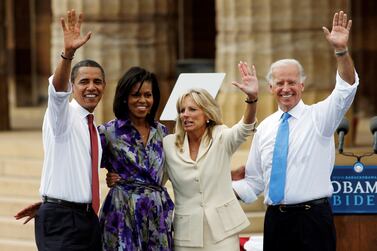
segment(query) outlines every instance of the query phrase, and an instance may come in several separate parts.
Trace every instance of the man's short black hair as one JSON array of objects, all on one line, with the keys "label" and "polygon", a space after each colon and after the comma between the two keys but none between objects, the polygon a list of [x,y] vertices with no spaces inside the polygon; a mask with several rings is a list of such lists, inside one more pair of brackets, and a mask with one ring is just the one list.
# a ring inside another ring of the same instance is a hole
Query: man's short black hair
[{"label": "man's short black hair", "polygon": [[86,59],[79,62],[74,65],[71,71],[71,83],[74,83],[75,78],[77,77],[78,71],[81,67],[96,67],[100,69],[102,74],[103,80],[105,83],[105,74],[104,70],[100,64],[93,60],[87,59]]}]

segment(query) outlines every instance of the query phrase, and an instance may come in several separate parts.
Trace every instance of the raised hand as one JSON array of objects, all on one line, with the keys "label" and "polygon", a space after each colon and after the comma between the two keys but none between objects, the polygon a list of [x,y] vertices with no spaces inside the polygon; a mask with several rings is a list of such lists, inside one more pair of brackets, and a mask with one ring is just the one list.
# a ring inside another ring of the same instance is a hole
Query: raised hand
[{"label": "raised hand", "polygon": [[89,40],[92,32],[88,32],[85,36],[81,36],[80,32],[81,30],[81,24],[83,20],[83,13],[79,14],[78,18],[77,18],[75,10],[71,10],[67,12],[67,24],[63,17],[60,19],[64,37],[64,53],[65,57],[72,58],[76,50],[79,48]]},{"label": "raised hand", "polygon": [[338,12],[340,13],[335,13],[333,19],[333,24],[331,32],[325,27],[322,27],[323,30],[326,38],[336,51],[339,51],[346,50],[348,42],[350,30],[352,25],[352,20],[347,20],[347,14],[342,11]]},{"label": "raised hand", "polygon": [[231,83],[242,91],[248,96],[249,100],[253,100],[257,99],[258,95],[258,80],[256,74],[255,66],[253,65],[251,70],[250,68],[246,62],[239,61],[241,62],[238,65],[238,66],[242,81],[241,83],[235,82]]}]

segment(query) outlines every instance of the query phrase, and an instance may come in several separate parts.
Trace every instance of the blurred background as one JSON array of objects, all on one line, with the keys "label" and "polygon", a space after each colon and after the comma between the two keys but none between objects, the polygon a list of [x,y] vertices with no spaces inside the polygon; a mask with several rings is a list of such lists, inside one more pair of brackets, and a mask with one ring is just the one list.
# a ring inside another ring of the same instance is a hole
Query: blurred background
[{"label": "blurred background", "polygon": [[[36,250],[34,243],[33,223],[23,226],[12,218],[15,212],[32,202],[39,200],[38,192],[43,155],[41,139],[41,125],[46,107],[48,78],[52,73],[63,49],[61,28],[59,19],[71,8],[84,13],[83,32],[93,31],[92,37],[86,45],[76,52],[74,63],[86,58],[94,59],[103,66],[106,73],[107,87],[105,95],[96,111],[97,124],[113,119],[112,107],[113,97],[118,78],[131,66],[138,65],[156,73],[159,81],[162,97],[159,114],[162,110],[180,72],[225,72],[226,76],[217,99],[221,106],[225,123],[232,126],[242,116],[244,95],[229,83],[238,79],[237,64],[240,60],[255,64],[261,87],[261,93],[258,103],[258,121],[262,120],[276,110],[276,104],[270,95],[264,77],[271,62],[283,58],[295,58],[302,63],[308,77],[303,99],[308,104],[316,102],[329,95],[335,84],[336,64],[333,51],[325,39],[321,26],[331,28],[334,11],[345,10],[353,20],[349,49],[360,77],[360,85],[354,103],[347,115],[351,125],[349,133],[346,138],[346,146],[356,152],[368,151],[373,140],[369,130],[369,119],[377,114],[377,89],[374,82],[377,59],[377,34],[374,27],[377,23],[377,1],[325,0],[100,0],[0,0],[0,187],[0,250]],[[246,235],[263,233],[264,208],[261,197],[255,204],[243,205],[253,224],[241,234]],[[234,168],[245,163],[250,144],[250,140],[239,149],[233,161]],[[337,155],[337,162],[347,164],[349,160]],[[377,161],[373,156],[368,163],[376,165]],[[166,122],[169,128],[173,129],[173,122]],[[103,195],[107,192],[103,182]]]}]

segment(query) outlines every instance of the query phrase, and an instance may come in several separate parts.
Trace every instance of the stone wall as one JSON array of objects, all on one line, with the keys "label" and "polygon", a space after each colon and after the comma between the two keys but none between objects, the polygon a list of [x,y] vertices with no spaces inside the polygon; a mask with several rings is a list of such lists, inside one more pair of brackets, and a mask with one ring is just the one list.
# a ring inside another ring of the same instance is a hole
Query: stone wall
[{"label": "stone wall", "polygon": [[[258,107],[258,119],[262,120],[276,109],[276,104],[269,93],[269,89],[264,77],[271,63],[282,58],[296,58],[302,63],[308,77],[305,84],[304,100],[308,103],[313,103],[327,96],[334,86],[336,65],[332,50],[325,39],[321,26],[331,27],[333,13],[340,9],[348,10],[347,0],[330,1],[324,0],[284,0],[278,1],[268,0],[215,0],[217,33],[216,42],[215,71],[228,73],[217,100],[221,103],[225,124],[233,124],[241,118],[244,105],[242,93],[230,84],[232,80],[239,80],[237,63],[242,60],[256,65],[258,76],[261,86],[261,95]],[[93,35],[86,45],[78,51],[75,60],[90,58],[96,60],[104,66],[107,76],[108,87],[102,103],[97,111],[99,122],[112,119],[112,101],[117,80],[130,66],[139,65],[155,72],[161,81],[162,103],[167,99],[175,79],[175,66],[177,58],[177,45],[176,41],[177,31],[177,11],[176,1],[168,0],[149,1],[117,0],[110,1],[106,0],[53,0],[52,5],[53,15],[51,61],[54,69],[63,46],[59,18],[64,15],[66,10],[74,8],[78,11],[84,11],[85,19],[84,32],[91,30]]]}]

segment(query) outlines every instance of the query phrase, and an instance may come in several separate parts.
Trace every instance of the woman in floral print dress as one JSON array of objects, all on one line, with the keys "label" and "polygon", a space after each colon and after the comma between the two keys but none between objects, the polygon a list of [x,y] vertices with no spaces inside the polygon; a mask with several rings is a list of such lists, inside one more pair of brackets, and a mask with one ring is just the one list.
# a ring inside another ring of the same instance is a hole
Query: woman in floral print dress
[{"label": "woman in floral print dress", "polygon": [[162,187],[164,156],[162,145],[162,139],[167,133],[166,127],[154,120],[160,98],[160,93],[155,75],[139,67],[134,67],[125,73],[118,83],[115,95],[113,109],[116,119],[99,126],[99,130],[103,152],[101,166],[106,168],[110,172],[115,172],[121,177],[117,184],[111,188],[103,204],[100,215],[100,224],[103,236],[103,250],[107,251],[114,250],[146,251],[151,250],[165,251],[172,250],[173,245],[172,230],[172,222],[173,204],[165,188]]}]

